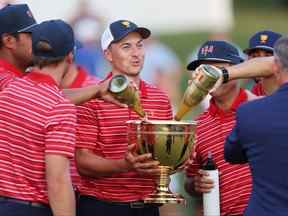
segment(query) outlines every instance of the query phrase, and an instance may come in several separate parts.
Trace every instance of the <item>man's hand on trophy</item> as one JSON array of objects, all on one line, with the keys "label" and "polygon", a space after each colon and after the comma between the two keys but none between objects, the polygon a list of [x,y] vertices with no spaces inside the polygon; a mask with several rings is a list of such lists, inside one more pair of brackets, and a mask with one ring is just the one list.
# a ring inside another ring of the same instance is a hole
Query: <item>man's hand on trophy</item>
[{"label": "man's hand on trophy", "polygon": [[200,169],[198,173],[200,173],[199,174],[193,177],[194,189],[196,192],[201,193],[206,193],[210,192],[213,187],[214,187],[213,180],[209,179],[209,173],[204,170]]},{"label": "man's hand on trophy", "polygon": [[135,144],[128,146],[128,150],[125,156],[125,160],[127,164],[128,168],[128,170],[134,170],[142,174],[157,175],[161,174],[160,173],[160,170],[158,166],[159,164],[159,162],[154,160],[152,160],[152,156],[150,153],[138,155],[135,150]]}]

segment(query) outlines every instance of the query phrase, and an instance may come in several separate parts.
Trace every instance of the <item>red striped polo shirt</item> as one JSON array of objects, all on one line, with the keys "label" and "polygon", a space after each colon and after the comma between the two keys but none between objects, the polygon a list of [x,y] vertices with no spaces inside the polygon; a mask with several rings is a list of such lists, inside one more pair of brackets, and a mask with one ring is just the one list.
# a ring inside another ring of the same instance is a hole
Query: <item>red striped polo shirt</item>
[{"label": "red striped polo shirt", "polygon": [[1,91],[6,87],[9,82],[13,80],[17,77],[22,77],[23,75],[23,73],[13,65],[9,63],[5,60],[4,59],[0,59],[0,91]]},{"label": "red striped polo shirt", "polygon": [[[94,99],[81,106],[77,107],[78,122],[76,144],[76,148],[84,148],[92,151],[97,155],[109,159],[119,159],[123,158],[127,150],[128,143],[127,134],[127,126],[126,121],[139,119],[137,114],[129,108],[122,108],[114,104],[100,100]],[[128,172],[114,174],[108,177],[90,178],[86,177],[82,177],[82,183],[80,189],[80,194],[93,196],[99,199],[114,201],[126,202],[139,200],[153,191],[155,186],[151,176],[140,175],[133,170]],[[172,120],[172,111],[170,103],[166,94],[165,94],[157,88],[152,86],[141,80],[140,83],[140,98],[144,109],[148,114],[149,119],[153,120]]]},{"label": "red striped polo shirt", "polygon": [[[88,73],[83,67],[79,66],[77,66],[77,74],[74,80],[69,87],[70,88],[78,88],[85,87],[91,85],[96,84],[101,80],[96,77],[89,74]],[[80,175],[79,174],[76,168],[74,157],[71,162],[71,176],[73,184],[74,187],[77,188],[81,181]]]},{"label": "red striped polo shirt", "polygon": [[76,77],[69,87],[70,88],[77,88],[84,87],[98,83],[100,80],[96,77],[89,74],[83,67],[79,66],[77,66],[77,75]]},{"label": "red striped polo shirt", "polygon": [[53,79],[47,75],[33,71],[23,78],[17,78],[6,87],[0,94],[0,196],[4,196],[24,200],[39,202],[48,203],[46,179],[45,176],[45,154],[52,154],[62,155],[69,158],[74,157],[75,145],[76,119],[76,111],[75,106],[65,99]]},{"label": "red striped polo shirt", "polygon": [[232,129],[235,123],[235,116],[237,107],[242,103],[247,102],[247,96],[244,90],[241,88],[239,95],[234,101],[230,110],[225,112],[217,107],[212,98],[208,110],[201,114],[198,119],[198,123],[196,129],[196,135],[194,149],[192,155],[192,162],[188,166],[186,172],[187,176],[193,176],[198,174],[198,170],[207,160],[208,152],[211,151],[215,162],[220,172],[219,180],[220,188],[220,199],[221,215],[242,214],[247,204],[251,190],[252,182],[251,176],[248,164],[242,164],[232,165],[224,161],[224,145],[226,137]]},{"label": "red striped polo shirt", "polygon": [[257,83],[252,87],[251,92],[257,96],[264,96],[266,95],[264,91],[262,83],[259,82]]}]

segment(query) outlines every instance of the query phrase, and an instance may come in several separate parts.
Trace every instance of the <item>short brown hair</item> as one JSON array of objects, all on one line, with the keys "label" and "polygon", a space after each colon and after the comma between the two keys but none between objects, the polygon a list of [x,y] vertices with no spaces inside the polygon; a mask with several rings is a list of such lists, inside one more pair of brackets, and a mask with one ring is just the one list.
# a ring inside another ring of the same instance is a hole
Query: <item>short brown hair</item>
[{"label": "short brown hair", "polygon": [[[33,61],[34,65],[38,66],[40,69],[45,66],[55,64],[57,64],[63,61],[65,57],[57,57],[53,58],[49,57],[50,58],[46,57],[33,56]],[[42,41],[44,40],[37,42],[36,47],[37,51],[42,52],[53,52],[53,50],[50,44],[46,41]]]}]

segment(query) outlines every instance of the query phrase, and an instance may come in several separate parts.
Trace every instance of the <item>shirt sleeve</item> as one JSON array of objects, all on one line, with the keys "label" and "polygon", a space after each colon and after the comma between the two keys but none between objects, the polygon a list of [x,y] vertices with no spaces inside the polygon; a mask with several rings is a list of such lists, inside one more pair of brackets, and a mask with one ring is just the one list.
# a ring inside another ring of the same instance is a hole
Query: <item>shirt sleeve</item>
[{"label": "shirt sleeve", "polygon": [[226,161],[233,164],[244,163],[248,162],[245,152],[241,143],[241,140],[239,134],[239,118],[236,117],[236,124],[229,135],[227,136],[226,141],[224,147],[224,157]]},{"label": "shirt sleeve", "polygon": [[48,118],[46,125],[45,148],[45,154],[56,154],[63,155],[69,158],[74,157],[75,146],[76,132],[76,107],[68,102],[63,102],[65,103],[60,103],[55,106],[49,113]]},{"label": "shirt sleeve", "polygon": [[98,124],[98,120],[97,115],[94,110],[89,103],[84,104],[80,106],[77,106],[77,122],[76,143],[76,148],[82,148],[89,149],[94,151],[98,149],[98,128],[99,130]]}]

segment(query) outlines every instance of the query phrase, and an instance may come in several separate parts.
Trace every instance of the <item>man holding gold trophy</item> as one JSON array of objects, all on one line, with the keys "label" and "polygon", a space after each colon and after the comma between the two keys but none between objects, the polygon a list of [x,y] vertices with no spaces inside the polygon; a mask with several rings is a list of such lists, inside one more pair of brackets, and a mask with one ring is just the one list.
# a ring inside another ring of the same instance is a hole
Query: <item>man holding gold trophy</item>
[{"label": "man holding gold trophy", "polygon": [[[158,89],[146,83],[140,79],[139,74],[143,65],[144,55],[143,40],[150,36],[150,31],[127,20],[120,20],[110,24],[103,34],[101,41],[102,48],[106,58],[112,64],[112,70],[107,78],[113,77],[110,86],[110,93],[121,101],[125,102],[130,106],[126,109],[102,100],[94,99],[78,107],[78,124],[76,148],[76,159],[79,172],[82,176],[82,183],[80,187],[79,215],[84,216],[93,214],[102,215],[146,215],[159,216],[159,204],[172,203],[181,203],[185,200],[179,196],[170,192],[168,188],[169,182],[169,175],[181,167],[190,156],[193,143],[196,122],[186,122],[180,121],[184,114],[199,103],[206,96],[221,74],[217,69],[207,65],[200,66],[197,75],[193,77],[193,83],[189,85],[175,117],[176,121],[172,121],[172,110],[167,96]],[[221,62],[224,66],[239,63],[241,59],[233,46],[225,42],[215,43],[213,49],[209,47],[204,49],[205,55],[210,55],[214,48],[220,46],[220,53],[229,52],[225,57],[232,58]],[[245,91],[239,90],[235,82],[230,82],[227,92],[234,88],[237,96],[235,106],[248,99]],[[131,80],[137,88],[128,84]],[[223,44],[226,48],[221,51]],[[135,89],[139,89],[139,94]]]},{"label": "man holding gold trophy", "polygon": [[[152,159],[152,153],[138,155],[135,151],[137,143],[129,141],[132,145],[128,145],[128,127],[127,121],[140,120],[139,115],[144,116],[143,111],[145,112],[149,120],[172,120],[172,111],[168,97],[158,89],[141,80],[139,74],[142,68],[144,60],[144,53],[143,40],[150,36],[150,31],[127,20],[120,20],[110,24],[104,32],[101,39],[101,43],[104,54],[106,58],[111,64],[112,70],[108,77],[119,75],[111,83],[111,92],[116,96],[119,89],[117,85],[122,86],[126,83],[126,78],[134,83],[139,90],[139,98],[133,102],[142,102],[139,106],[124,108],[102,100],[94,99],[78,107],[78,123],[76,147],[76,158],[78,170],[82,177],[82,183],[80,187],[79,212],[80,216],[96,215],[100,216],[128,215],[159,216],[158,203],[144,203],[142,200],[155,190],[155,179],[159,174],[160,170],[158,166],[159,162]],[[130,92],[128,95],[138,96]],[[141,111],[141,104],[144,109]],[[125,75],[124,79],[121,75]]]}]

